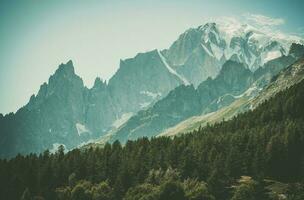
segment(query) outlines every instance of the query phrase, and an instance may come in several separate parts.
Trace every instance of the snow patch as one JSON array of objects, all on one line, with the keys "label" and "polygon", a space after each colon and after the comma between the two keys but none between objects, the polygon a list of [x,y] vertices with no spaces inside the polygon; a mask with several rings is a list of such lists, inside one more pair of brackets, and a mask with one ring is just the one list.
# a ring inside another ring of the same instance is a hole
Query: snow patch
[{"label": "snow patch", "polygon": [[80,123],[76,123],[76,126],[75,124],[77,131],[77,132],[79,136],[84,133],[88,133],[90,131],[85,127],[86,126]]},{"label": "snow patch", "polygon": [[233,96],[236,98],[240,98],[244,96],[251,97],[257,95],[255,94],[259,92],[263,89],[261,88],[259,88],[255,85],[252,86],[246,90],[243,94],[237,96]]},{"label": "snow patch", "polygon": [[210,44],[211,48],[211,49],[214,55],[217,59],[218,60],[220,60],[222,57],[224,52],[223,51],[220,47],[217,46],[212,43]]},{"label": "snow patch", "polygon": [[64,148],[64,152],[67,152],[68,151],[65,145],[63,144],[58,143],[54,143],[51,149],[49,150],[51,154],[52,153],[53,154],[57,152],[60,145],[61,147],[61,144]]},{"label": "snow patch", "polygon": [[[220,18],[214,19],[219,34],[213,33],[217,41],[222,39],[226,42],[226,46],[221,51],[221,47],[217,45],[217,43],[212,44],[210,41],[210,35],[207,33],[212,32],[213,29],[209,29],[207,25],[203,27],[207,27],[202,37],[202,41],[204,44],[209,43],[210,45],[210,49],[207,45],[203,46],[207,54],[212,55],[218,59],[222,57],[222,51],[224,51],[224,56],[228,59],[235,54],[242,58],[241,61],[246,62],[250,69],[253,70],[263,64],[270,60],[274,59],[284,54],[280,50],[284,49],[287,53],[292,43],[299,43],[303,44],[303,38],[295,35],[286,34],[277,30],[270,28],[266,26],[258,26],[255,24],[250,23],[245,19],[239,19],[232,17],[226,17],[224,18]],[[233,49],[230,45],[233,37],[236,37],[242,40],[247,42],[249,54],[245,53],[244,49],[239,47]],[[269,43],[269,41],[277,41],[280,45],[280,49],[266,50],[265,52],[264,49]]]},{"label": "snow patch", "polygon": [[213,34],[214,38],[215,36],[216,42],[218,45],[220,42],[220,38],[218,34],[216,29],[218,29],[214,26],[216,25],[212,23],[207,23],[206,25],[202,26],[201,25],[200,31],[201,29],[204,33],[204,39],[205,43],[209,42],[210,41],[209,38],[210,33]]},{"label": "snow patch", "polygon": [[257,91],[261,91],[263,89],[256,87],[258,86],[254,85],[252,86],[246,90],[246,91],[239,95],[235,95],[231,94],[228,93],[218,98],[216,103],[218,104],[222,102],[223,98],[226,96],[230,96],[234,98],[234,99],[238,99],[244,97],[249,97],[254,96]]},{"label": "snow patch", "polygon": [[208,49],[204,44],[201,44],[201,45],[203,48],[207,53],[208,54],[212,57],[214,57],[214,56]]},{"label": "snow patch", "polygon": [[115,120],[112,124],[113,127],[117,128],[119,127],[127,121],[133,116],[133,113],[131,112],[127,113],[123,113],[120,117],[119,119]]},{"label": "snow patch", "polygon": [[257,58],[254,54],[250,52],[251,58],[251,63],[249,63],[249,67],[252,68],[252,67],[255,63],[257,59]]},{"label": "snow patch", "polygon": [[276,58],[280,57],[282,55],[280,51],[272,51],[267,53],[265,58],[264,59],[264,63],[265,63]]},{"label": "snow patch", "polygon": [[161,93],[159,92],[155,93],[148,91],[140,91],[140,94],[143,94],[148,96],[152,98],[153,99],[157,98],[157,97],[161,96]]},{"label": "snow patch", "polygon": [[161,53],[161,51],[160,53],[158,49],[157,51],[162,61],[168,70],[169,72],[178,77],[178,78],[182,80],[185,85],[190,85],[189,81],[184,78],[184,77],[177,73],[174,69],[170,67],[165,58]]},{"label": "snow patch", "polygon": [[216,104],[218,104],[222,101],[222,97],[219,97],[217,100]]},{"label": "snow patch", "polygon": [[140,103],[140,108],[142,109],[148,107],[150,104],[150,102],[143,102],[145,103]]}]

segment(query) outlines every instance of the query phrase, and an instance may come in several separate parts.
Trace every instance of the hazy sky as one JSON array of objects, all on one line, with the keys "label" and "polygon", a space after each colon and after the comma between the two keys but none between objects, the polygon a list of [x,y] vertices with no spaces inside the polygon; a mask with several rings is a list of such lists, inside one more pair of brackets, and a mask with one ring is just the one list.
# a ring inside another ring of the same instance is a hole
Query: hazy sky
[{"label": "hazy sky", "polygon": [[66,1],[60,0],[26,0],[20,1],[12,0],[0,1],[0,113],[7,113],[16,110],[26,104],[31,94],[36,94],[41,84],[47,81],[49,77],[56,69],[60,63],[64,63],[71,59],[74,63],[76,73],[82,77],[86,85],[90,88],[96,76],[108,80],[118,68],[119,60],[134,56],[139,52],[143,52],[157,48],[161,49],[168,48],[177,37],[188,28],[197,26],[204,23],[206,19],[224,16],[233,16],[238,17],[247,14],[264,15],[276,19],[283,31],[304,33],[303,15],[304,1],[298,0],[234,0],[214,0],[210,1],[204,0],[187,0],[183,1],[177,0],[158,0],[150,1],[140,0],[136,1],[132,0],[117,1],[113,0],[85,1],[70,0]]}]

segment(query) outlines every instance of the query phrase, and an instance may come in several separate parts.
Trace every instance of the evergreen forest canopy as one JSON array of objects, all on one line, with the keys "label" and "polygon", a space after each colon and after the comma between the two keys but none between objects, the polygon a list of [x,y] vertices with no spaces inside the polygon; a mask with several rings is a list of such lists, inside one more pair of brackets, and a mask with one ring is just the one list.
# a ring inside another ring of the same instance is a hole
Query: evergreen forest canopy
[{"label": "evergreen forest canopy", "polygon": [[254,110],[241,114],[231,120],[222,122],[175,138],[162,137],[149,139],[143,138],[127,142],[124,147],[117,141],[112,144],[107,144],[102,148],[75,149],[65,154],[62,145],[54,155],[47,151],[39,155],[33,154],[25,156],[19,155],[12,159],[0,161],[0,199],[14,199],[79,200],[83,199],[88,200],[212,200],[218,199],[237,200],[246,199],[250,200],[277,199],[299,200],[304,198],[304,85],[304,81],[301,82],[276,95],[262,104]]}]

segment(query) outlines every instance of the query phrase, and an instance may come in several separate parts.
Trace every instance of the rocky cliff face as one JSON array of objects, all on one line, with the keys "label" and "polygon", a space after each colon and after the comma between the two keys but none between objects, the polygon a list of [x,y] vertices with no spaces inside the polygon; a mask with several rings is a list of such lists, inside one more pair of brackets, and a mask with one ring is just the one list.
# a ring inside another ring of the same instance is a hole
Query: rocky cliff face
[{"label": "rocky cliff face", "polygon": [[105,132],[112,128],[112,123],[118,118],[119,108],[115,105],[108,86],[106,82],[103,82],[100,78],[96,78],[94,85],[91,89],[88,90],[86,97],[86,103],[84,117],[84,123],[89,130],[97,136],[101,136]]},{"label": "rocky cliff face", "polygon": [[83,84],[83,80],[74,73],[73,63],[70,61],[65,64],[61,64],[54,74],[49,79],[48,83],[45,83],[41,86],[37,96],[32,96],[28,104],[19,110],[9,120],[9,124],[4,130],[2,136],[8,140],[7,148],[1,148],[1,155],[13,155],[18,152],[23,153],[42,151],[43,149],[52,148],[52,145],[58,143],[62,143],[69,147],[74,146],[89,136],[82,133],[88,133],[83,126],[84,118],[86,95],[87,91]]},{"label": "rocky cliff face", "polygon": [[119,70],[116,73],[109,81],[109,85],[108,86],[114,101],[116,105],[118,105],[120,114],[132,112],[136,112],[141,109],[148,107],[152,103],[164,96],[171,90],[181,84],[187,84],[187,81],[182,77],[173,69],[169,66],[166,60],[158,50],[152,50],[154,51],[139,54],[133,58],[121,61]]}]

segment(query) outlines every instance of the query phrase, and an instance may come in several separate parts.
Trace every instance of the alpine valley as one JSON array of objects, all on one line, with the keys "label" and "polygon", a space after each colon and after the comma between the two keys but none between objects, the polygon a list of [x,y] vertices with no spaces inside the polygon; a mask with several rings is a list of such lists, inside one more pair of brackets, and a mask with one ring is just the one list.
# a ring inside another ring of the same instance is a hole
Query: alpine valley
[{"label": "alpine valley", "polygon": [[[92,87],[87,87],[81,77],[77,75],[72,59],[60,65],[47,81],[41,85],[38,93],[31,96],[27,104],[20,108],[16,113],[0,114],[0,199],[7,200],[204,200],[304,200],[304,41],[302,37],[272,29],[258,27],[254,24],[242,23],[227,19],[187,29],[166,49],[161,50],[157,49],[138,54],[131,58],[120,60],[119,68],[109,80],[105,81],[97,76]],[[252,15],[267,23],[281,24],[282,19],[272,19],[257,15]]]}]

